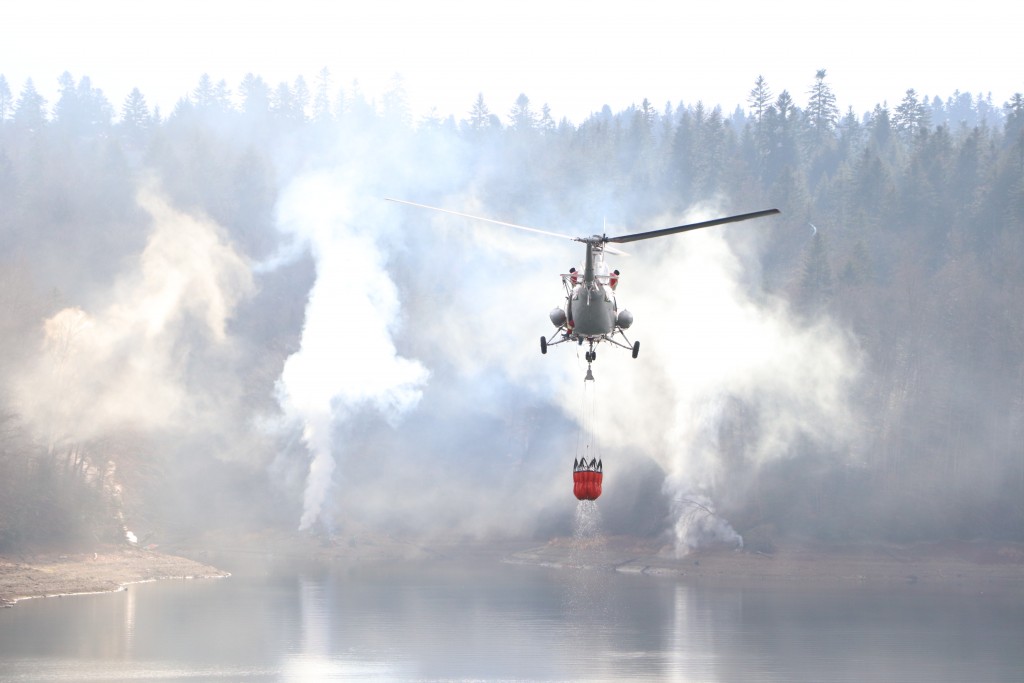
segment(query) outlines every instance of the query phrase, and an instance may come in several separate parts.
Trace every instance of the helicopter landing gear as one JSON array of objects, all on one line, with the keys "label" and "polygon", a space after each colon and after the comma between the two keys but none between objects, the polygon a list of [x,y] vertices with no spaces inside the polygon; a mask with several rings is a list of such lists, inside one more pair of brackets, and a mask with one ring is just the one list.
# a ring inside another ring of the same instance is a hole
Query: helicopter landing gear
[{"label": "helicopter landing gear", "polygon": [[[548,345],[546,337],[542,336],[540,338],[540,346],[542,355],[547,353],[547,345]],[[635,353],[634,356],[635,358]]]},{"label": "helicopter landing gear", "polygon": [[637,341],[633,344],[632,351],[632,358],[636,359],[638,356],[639,351],[640,343],[641,342]]},{"label": "helicopter landing gear", "polygon": [[596,351],[589,351],[585,353],[585,360],[590,363],[596,360]]}]

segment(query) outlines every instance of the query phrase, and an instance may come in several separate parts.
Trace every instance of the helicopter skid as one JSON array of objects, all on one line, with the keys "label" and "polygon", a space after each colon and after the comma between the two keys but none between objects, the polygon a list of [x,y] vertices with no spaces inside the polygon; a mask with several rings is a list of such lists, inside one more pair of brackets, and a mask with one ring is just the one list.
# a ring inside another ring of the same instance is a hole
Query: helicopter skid
[{"label": "helicopter skid", "polygon": [[[549,338],[541,337],[541,353],[546,355],[548,347],[569,342],[574,342],[581,346],[586,342],[589,346],[587,357],[588,363],[596,359],[596,354],[594,346],[604,341],[624,349],[632,351],[634,359],[638,353],[639,342],[631,344],[622,329],[617,329],[609,335],[597,335],[591,336],[579,335],[571,333],[563,325]],[[619,334],[628,343],[623,343],[614,337]]]}]

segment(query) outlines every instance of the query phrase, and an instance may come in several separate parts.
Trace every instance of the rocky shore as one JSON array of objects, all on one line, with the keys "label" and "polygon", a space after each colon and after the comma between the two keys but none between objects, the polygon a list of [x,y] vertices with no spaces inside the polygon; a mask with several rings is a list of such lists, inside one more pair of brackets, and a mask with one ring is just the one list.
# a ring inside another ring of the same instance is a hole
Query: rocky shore
[{"label": "rocky shore", "polygon": [[69,554],[39,553],[11,556],[0,556],[0,605],[9,607],[19,600],[30,598],[113,591],[119,590],[128,584],[163,579],[211,578],[228,576],[226,572],[193,560],[134,547],[105,547],[94,552]]}]

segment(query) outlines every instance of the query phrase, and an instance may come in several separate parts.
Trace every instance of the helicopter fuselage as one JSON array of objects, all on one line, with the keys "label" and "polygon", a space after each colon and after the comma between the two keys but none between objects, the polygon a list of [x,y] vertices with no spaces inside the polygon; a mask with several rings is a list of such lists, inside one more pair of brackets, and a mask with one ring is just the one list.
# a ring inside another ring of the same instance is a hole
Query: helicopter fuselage
[{"label": "helicopter fuselage", "polygon": [[615,338],[620,335],[627,342],[624,331],[632,324],[633,316],[626,310],[618,311],[615,290],[619,277],[618,271],[610,272],[604,261],[604,245],[601,237],[596,237],[591,240],[582,240],[587,246],[585,267],[582,275],[574,269],[561,276],[566,294],[565,308],[555,308],[550,315],[551,321],[559,329],[551,340],[541,337],[541,351],[546,354],[548,346],[567,342],[588,345],[585,359],[588,363],[587,379],[594,379],[588,365],[596,359],[595,346],[605,341],[632,351],[634,359],[638,352],[639,342],[630,345]]},{"label": "helicopter fuselage", "polygon": [[570,277],[566,314],[572,322],[571,335],[578,338],[602,338],[615,330],[617,314],[617,303],[610,279],[609,269],[605,263],[602,246],[587,243],[586,261],[582,278]]},{"label": "helicopter fuselage", "polygon": [[578,337],[598,337],[610,334],[614,331],[617,314],[617,304],[614,293],[608,285],[596,281],[593,285],[578,284],[573,288],[569,297],[567,314],[573,322],[572,333]]},{"label": "helicopter fuselage", "polygon": [[[618,303],[615,299],[615,288],[618,283],[618,271],[610,272],[604,262],[604,249],[603,238],[596,237],[592,240],[579,240],[587,244],[587,261],[582,274],[573,268],[562,275],[562,284],[565,289],[565,307],[552,310],[550,315],[552,324],[559,329],[552,338],[541,337],[541,353],[548,353],[548,346],[565,343],[587,344],[587,352],[584,357],[587,361],[587,380],[595,379],[589,365],[597,358],[596,346],[603,342],[631,350],[635,359],[640,348],[640,341],[630,345],[625,332],[633,323],[633,314],[626,309],[618,310]],[[622,337],[627,344],[615,338]]]}]

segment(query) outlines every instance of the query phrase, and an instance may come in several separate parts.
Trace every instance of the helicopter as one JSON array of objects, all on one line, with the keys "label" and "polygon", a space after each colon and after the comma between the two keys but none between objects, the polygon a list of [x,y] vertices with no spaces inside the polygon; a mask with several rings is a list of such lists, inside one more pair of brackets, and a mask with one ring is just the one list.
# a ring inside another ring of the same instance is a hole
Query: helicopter
[{"label": "helicopter", "polygon": [[546,354],[549,347],[565,343],[587,344],[588,348],[584,357],[588,365],[585,381],[594,381],[591,365],[597,358],[596,346],[603,342],[631,351],[634,360],[639,355],[640,341],[630,342],[625,332],[633,324],[633,315],[626,309],[619,309],[615,291],[621,273],[617,270],[610,271],[605,261],[604,254],[627,255],[623,251],[608,245],[633,242],[725,224],[758,218],[781,213],[775,208],[649,231],[609,237],[605,234],[578,237],[482,217],[394,198],[384,198],[390,201],[553,237],[585,244],[584,269],[582,275],[574,268],[560,275],[565,294],[565,308],[557,307],[548,314],[551,322],[557,329],[553,335],[540,337],[541,354]]}]

